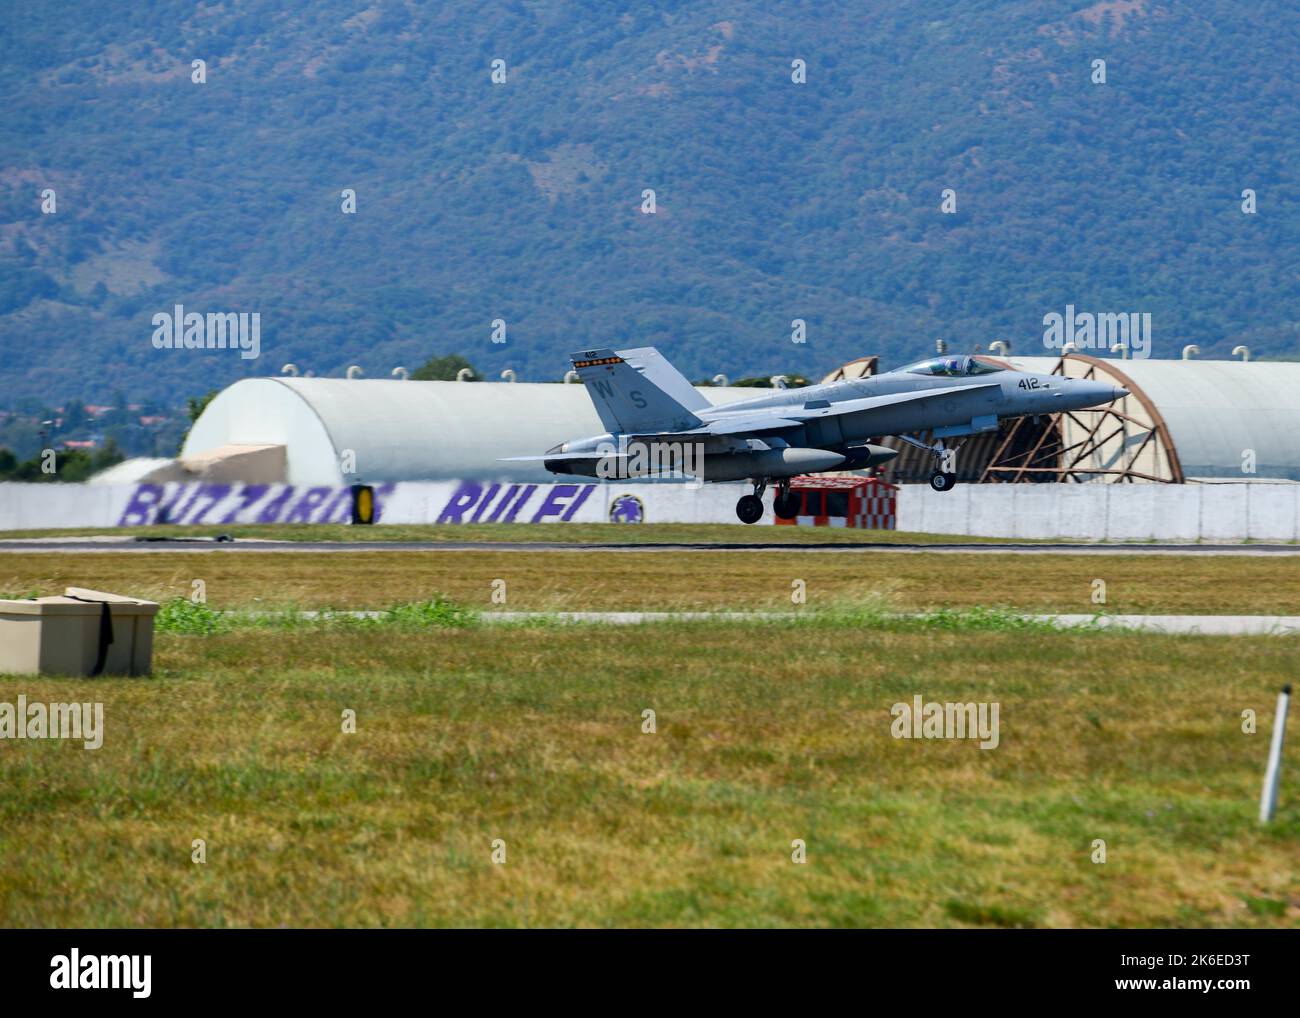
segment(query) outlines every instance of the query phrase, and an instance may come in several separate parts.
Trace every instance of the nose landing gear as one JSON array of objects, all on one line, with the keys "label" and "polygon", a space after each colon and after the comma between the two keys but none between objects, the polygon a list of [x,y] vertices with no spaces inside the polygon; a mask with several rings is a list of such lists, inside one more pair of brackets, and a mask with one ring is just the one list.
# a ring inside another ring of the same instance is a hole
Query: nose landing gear
[{"label": "nose landing gear", "polygon": [[936,471],[930,475],[929,483],[933,490],[940,492],[951,490],[956,482],[956,474]]},{"label": "nose landing gear", "polygon": [[902,434],[895,436],[900,440],[930,454],[935,459],[935,468],[929,478],[929,484],[937,493],[951,490],[957,482],[957,476],[954,468],[956,450],[948,450],[941,441],[930,447],[923,442],[910,436]]}]

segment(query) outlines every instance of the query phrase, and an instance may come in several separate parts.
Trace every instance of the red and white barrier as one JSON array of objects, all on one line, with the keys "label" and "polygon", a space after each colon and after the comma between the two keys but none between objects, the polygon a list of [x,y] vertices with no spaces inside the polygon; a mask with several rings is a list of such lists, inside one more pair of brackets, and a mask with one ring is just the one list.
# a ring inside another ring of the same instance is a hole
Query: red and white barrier
[{"label": "red and white barrier", "polygon": [[839,527],[892,530],[896,527],[898,487],[875,478],[855,477],[800,476],[792,481],[790,493],[801,500],[799,514],[792,520],[775,520],[776,524],[791,525]]}]

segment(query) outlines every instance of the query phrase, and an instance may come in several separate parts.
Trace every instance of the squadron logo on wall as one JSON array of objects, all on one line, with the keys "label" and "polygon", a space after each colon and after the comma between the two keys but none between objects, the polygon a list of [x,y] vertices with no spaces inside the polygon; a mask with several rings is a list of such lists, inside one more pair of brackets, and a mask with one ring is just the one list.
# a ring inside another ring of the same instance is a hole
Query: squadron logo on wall
[{"label": "squadron logo on wall", "polygon": [[617,496],[611,503],[609,513],[609,520],[613,523],[644,523],[645,516],[644,505],[637,496],[629,494]]}]

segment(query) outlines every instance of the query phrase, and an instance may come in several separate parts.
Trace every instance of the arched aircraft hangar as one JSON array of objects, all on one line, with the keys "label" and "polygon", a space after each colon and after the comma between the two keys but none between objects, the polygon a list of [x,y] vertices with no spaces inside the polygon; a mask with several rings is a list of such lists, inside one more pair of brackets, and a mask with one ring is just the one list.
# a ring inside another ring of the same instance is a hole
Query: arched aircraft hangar
[{"label": "arched aircraft hangar", "polygon": [[[508,383],[281,377],[242,379],[218,393],[193,425],[179,460],[183,468],[202,471],[204,478],[333,486],[360,479],[370,482],[417,480],[487,479],[541,483],[564,479],[545,470],[541,462],[511,462],[508,457],[538,454],[564,440],[601,433],[604,428],[582,384]],[[705,398],[717,404],[754,396],[753,388],[698,387]],[[166,468],[148,476],[152,480],[184,480],[184,476]]]},{"label": "arched aircraft hangar", "polygon": [[[1300,479],[1300,363],[1247,361],[1114,359],[1070,352],[1058,357],[983,356],[984,360],[1014,369],[1110,382],[1128,389],[1131,395],[1108,407],[1005,421],[996,432],[966,437],[957,455],[958,480],[965,483],[1136,482],[1178,483],[1204,479]],[[900,449],[900,455],[878,471],[880,476],[894,483],[925,482],[933,468],[928,453],[885,437],[880,443]],[[844,365],[825,380],[860,377],[878,373],[878,358],[868,357]]]},{"label": "arched aircraft hangar", "polygon": [[[534,482],[557,480],[537,463],[508,462],[507,457],[539,452],[559,441],[602,430],[590,400],[581,385],[279,378],[238,381],[216,397],[194,424],[179,463],[148,461],[127,481],[205,479],[340,485],[352,476],[370,481],[492,478]],[[1131,394],[1110,407],[1005,421],[997,431],[961,439],[956,462],[959,483],[1180,483],[1205,479],[1300,481],[1300,362],[1116,359],[1071,352],[1059,357],[980,356],[1005,367],[1113,382]],[[891,438],[881,440],[901,451],[878,475],[894,483],[925,483],[933,469],[929,454]],[[832,372],[826,381],[878,374],[879,359],[865,356]],[[699,391],[715,405],[755,396],[754,389],[703,387]],[[350,457],[355,474],[342,466]]]}]

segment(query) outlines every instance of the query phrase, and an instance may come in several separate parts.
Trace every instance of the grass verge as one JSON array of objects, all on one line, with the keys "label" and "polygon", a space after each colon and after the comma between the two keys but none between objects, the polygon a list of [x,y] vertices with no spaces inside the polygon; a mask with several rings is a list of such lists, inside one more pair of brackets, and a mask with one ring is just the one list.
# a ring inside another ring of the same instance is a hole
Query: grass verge
[{"label": "grass verge", "polygon": [[[159,633],[152,679],[0,678],[1,700],[104,702],[105,745],[95,752],[65,741],[0,742],[0,921],[9,926],[554,926],[1295,926],[1300,920],[1300,812],[1287,792],[1277,823],[1261,829],[1255,814],[1274,690],[1295,673],[1287,640],[1029,632],[951,623],[879,627],[827,612],[814,624],[667,624],[637,627],[354,626],[250,627],[202,635]],[[965,740],[897,740],[890,735],[890,706],[921,694],[926,700],[1000,703],[1001,742],[991,751]],[[1244,709],[1261,717],[1260,734],[1242,733]],[[790,861],[794,839],[807,843],[807,864]],[[191,862],[195,838],[206,842],[206,863]],[[1283,773],[1297,773],[1293,739]],[[1105,841],[1108,861],[1095,864],[1096,841]],[[345,712],[355,711],[356,733],[344,732]],[[491,859],[499,839],[506,863]]]},{"label": "grass verge", "polygon": [[[208,602],[216,608],[269,610],[281,605],[371,609],[443,595],[469,608],[554,611],[790,609],[796,591],[814,608],[884,599],[898,611],[961,609],[993,604],[1035,613],[1230,614],[1300,615],[1300,570],[1291,559],[1170,556],[895,555],[850,557],[793,551],[732,553],[456,551],[327,554],[217,553],[87,554],[6,553],[0,556],[0,589],[12,596],[60,592],[70,584],[161,600],[191,596],[201,580]],[[1105,604],[1094,603],[1098,579],[1104,582]]]},{"label": "grass verge", "polygon": [[[736,524],[667,524],[639,525],[542,523],[536,524],[478,524],[450,525],[405,525],[354,526],[343,524],[254,524],[178,526],[168,525],[125,528],[80,528],[10,531],[0,531],[0,540],[111,536],[119,538],[213,538],[226,534],[238,540],[267,540],[305,542],[424,542],[433,543],[470,542],[652,545],[683,543],[762,544],[830,544],[834,545],[893,544],[1009,543],[1010,539],[927,534],[843,528],[780,526],[743,526]],[[1014,543],[1046,543],[1041,541],[1016,539]]]}]

